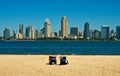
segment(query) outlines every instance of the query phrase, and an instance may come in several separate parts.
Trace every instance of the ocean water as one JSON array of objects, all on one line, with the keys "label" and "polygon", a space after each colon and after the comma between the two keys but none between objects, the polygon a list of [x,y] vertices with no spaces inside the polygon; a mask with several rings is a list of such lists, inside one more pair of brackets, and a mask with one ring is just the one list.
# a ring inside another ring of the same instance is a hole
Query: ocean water
[{"label": "ocean water", "polygon": [[120,42],[110,41],[0,41],[0,54],[50,54],[48,55],[53,54],[68,54],[72,55],[70,54],[81,55],[120,55]]}]

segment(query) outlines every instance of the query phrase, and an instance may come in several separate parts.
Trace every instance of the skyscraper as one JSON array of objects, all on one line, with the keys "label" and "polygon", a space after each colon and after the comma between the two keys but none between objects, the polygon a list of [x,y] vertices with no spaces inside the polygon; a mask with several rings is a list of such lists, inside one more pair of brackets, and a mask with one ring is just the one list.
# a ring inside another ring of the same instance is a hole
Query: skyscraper
[{"label": "skyscraper", "polygon": [[116,26],[116,35],[117,39],[120,39],[120,26]]},{"label": "skyscraper", "polygon": [[4,31],[4,39],[9,39],[10,37],[10,30],[7,28],[5,28]]},{"label": "skyscraper", "polygon": [[84,37],[85,39],[89,38],[89,23],[87,21],[84,25]]},{"label": "skyscraper", "polygon": [[78,36],[78,27],[71,27],[70,30],[70,35],[73,36]]},{"label": "skyscraper", "polygon": [[23,39],[24,37],[24,31],[23,24],[20,24],[19,27],[19,32],[22,36]]},{"label": "skyscraper", "polygon": [[66,17],[64,15],[61,20],[61,35],[63,38],[68,36],[68,22]]},{"label": "skyscraper", "polygon": [[23,24],[20,24],[19,27],[19,33],[24,34],[23,28]]},{"label": "skyscraper", "polygon": [[109,33],[110,29],[108,25],[104,25],[102,26],[101,27],[101,39],[109,39]]},{"label": "skyscraper", "polygon": [[46,19],[44,23],[45,32],[44,30],[45,34],[44,33],[45,37],[50,37],[51,30],[50,29],[50,23],[49,19]]},{"label": "skyscraper", "polygon": [[26,27],[26,38],[30,39],[34,39],[35,38],[34,27],[33,26],[30,26]]}]

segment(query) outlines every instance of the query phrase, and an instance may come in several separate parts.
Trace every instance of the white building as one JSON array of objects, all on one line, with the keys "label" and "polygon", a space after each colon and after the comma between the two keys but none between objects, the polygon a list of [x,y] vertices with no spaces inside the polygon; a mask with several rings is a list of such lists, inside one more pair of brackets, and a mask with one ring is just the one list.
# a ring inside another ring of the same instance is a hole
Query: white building
[{"label": "white building", "polygon": [[45,32],[44,36],[45,34],[45,37],[50,37],[51,30],[50,27],[50,23],[49,19],[46,19],[44,23]]},{"label": "white building", "polygon": [[26,27],[26,38],[29,39],[35,39],[35,35],[34,28],[33,26],[30,26]]},{"label": "white building", "polygon": [[66,17],[64,15],[61,20],[61,37],[63,37],[63,38],[68,36],[68,22]]},{"label": "white building", "polygon": [[23,39],[23,34],[19,33],[15,33],[15,39]]}]

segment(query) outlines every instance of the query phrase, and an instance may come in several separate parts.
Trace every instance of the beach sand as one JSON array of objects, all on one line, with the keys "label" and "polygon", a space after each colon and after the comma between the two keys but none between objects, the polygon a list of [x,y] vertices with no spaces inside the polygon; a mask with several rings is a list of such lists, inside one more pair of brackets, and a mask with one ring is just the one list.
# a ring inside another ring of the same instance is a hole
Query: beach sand
[{"label": "beach sand", "polygon": [[82,55],[78,56],[72,55],[67,56],[69,63],[68,65],[59,65],[59,55],[57,55],[58,64],[56,65],[48,65],[48,55],[0,55],[0,76],[120,76],[120,56],[80,56]]}]

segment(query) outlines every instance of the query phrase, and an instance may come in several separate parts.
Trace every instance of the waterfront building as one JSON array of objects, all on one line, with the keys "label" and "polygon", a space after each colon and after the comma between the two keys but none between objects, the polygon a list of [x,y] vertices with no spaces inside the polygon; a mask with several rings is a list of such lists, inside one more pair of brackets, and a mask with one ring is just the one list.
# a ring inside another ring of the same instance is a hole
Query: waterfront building
[{"label": "waterfront building", "polygon": [[102,26],[101,27],[101,39],[109,39],[109,37],[110,27],[108,25],[104,25]]},{"label": "waterfront building", "polygon": [[43,36],[42,31],[40,30],[36,30],[36,38],[42,38]]},{"label": "waterfront building", "polygon": [[52,38],[57,37],[57,32],[52,32],[51,35],[51,37],[54,37]]},{"label": "waterfront building", "polygon": [[68,22],[66,17],[64,15],[61,20],[61,37],[63,38],[68,36]]},{"label": "waterfront building", "polygon": [[7,28],[5,28],[4,31],[4,39],[9,39],[10,37],[10,30]]},{"label": "waterfront building", "polygon": [[87,21],[84,25],[84,37],[85,39],[89,39],[89,23]]},{"label": "waterfront building", "polygon": [[73,36],[78,36],[78,27],[71,27],[70,30],[70,35]]},{"label": "waterfront building", "polygon": [[22,38],[24,38],[24,31],[23,24],[20,24],[19,27],[19,33],[22,34]]},{"label": "waterfront building", "polygon": [[116,34],[113,29],[112,29],[110,33],[110,38],[111,40],[115,39],[116,35]]},{"label": "waterfront building", "polygon": [[44,36],[46,37],[50,37],[51,30],[50,27],[50,23],[49,19],[46,19],[44,23],[44,27],[45,31],[43,32],[45,32]]},{"label": "waterfront building", "polygon": [[120,26],[116,26],[116,38],[119,39],[120,39]]},{"label": "waterfront building", "polygon": [[35,39],[35,35],[34,28],[33,26],[30,26],[26,27],[26,38],[29,39]]},{"label": "waterfront building", "polygon": [[92,39],[94,38],[94,30],[90,29],[92,30],[89,30],[89,38]]},{"label": "waterfront building", "polygon": [[79,38],[83,39],[83,32],[79,32]]},{"label": "waterfront building", "polygon": [[16,31],[15,35],[15,39],[23,39],[23,35],[21,33],[17,33]]},{"label": "waterfront building", "polygon": [[100,39],[100,32],[98,30],[94,30],[94,39]]}]

